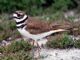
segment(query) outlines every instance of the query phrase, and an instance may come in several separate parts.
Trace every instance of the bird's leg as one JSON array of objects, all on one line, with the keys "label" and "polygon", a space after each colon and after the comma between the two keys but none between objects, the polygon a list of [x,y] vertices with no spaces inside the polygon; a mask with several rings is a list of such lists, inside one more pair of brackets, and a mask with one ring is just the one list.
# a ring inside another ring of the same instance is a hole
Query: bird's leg
[{"label": "bird's leg", "polygon": [[32,41],[32,46],[33,44],[32,49],[32,60],[36,60],[34,58],[34,51],[35,53],[34,45],[35,41],[33,39]]},{"label": "bird's leg", "polygon": [[37,46],[39,51],[41,48],[38,43],[37,41]]},{"label": "bird's leg", "polygon": [[38,57],[40,57],[40,52],[41,48],[38,43],[39,42],[35,42],[37,43],[37,45]]},{"label": "bird's leg", "polygon": [[[40,47],[38,43],[38,41],[37,43],[34,39],[32,43],[33,44],[32,53],[33,51],[32,55],[33,53],[33,60],[38,60],[38,59],[40,56]],[[36,46],[38,48],[33,47]],[[36,49],[36,50],[35,51],[35,49]]]},{"label": "bird's leg", "polygon": [[[40,49],[41,49],[37,41],[33,41],[33,45],[37,46],[36,47],[32,49],[34,49],[33,53],[34,51],[34,59],[37,60],[39,59],[40,55]],[[36,49],[36,50],[35,51],[35,49]]]}]

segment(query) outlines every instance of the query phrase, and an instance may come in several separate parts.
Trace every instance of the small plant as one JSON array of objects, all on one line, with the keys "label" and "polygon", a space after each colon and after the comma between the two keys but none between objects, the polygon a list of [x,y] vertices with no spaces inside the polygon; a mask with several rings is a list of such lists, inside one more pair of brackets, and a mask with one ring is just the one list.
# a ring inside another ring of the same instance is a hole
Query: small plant
[{"label": "small plant", "polygon": [[16,25],[14,21],[13,20],[13,24],[12,21],[8,20],[9,18],[9,14],[1,14],[0,17],[0,42],[3,40],[5,40],[9,37],[13,36],[14,38],[15,39],[14,35],[15,36],[18,36],[19,34],[17,30],[16,32]]},{"label": "small plant", "polygon": [[5,47],[0,47],[0,53],[4,53],[6,51]]},{"label": "small plant", "polygon": [[47,45],[48,47],[53,48],[61,48],[61,49],[65,48],[69,48],[73,47],[74,43],[73,40],[66,35],[64,35],[64,37],[60,39],[56,40],[54,40],[54,39],[48,42]]},{"label": "small plant", "polygon": [[16,28],[16,24],[13,22],[14,23],[10,22],[9,24],[10,26],[8,27],[12,30],[15,30]]},{"label": "small plant", "polygon": [[80,40],[75,40],[74,45],[75,48],[80,48]]},{"label": "small plant", "polygon": [[2,47],[0,47],[0,53],[5,53],[3,52],[10,53],[14,53],[19,51],[23,51],[21,50],[26,51],[30,51],[32,47],[32,45],[31,45],[27,42],[22,40],[20,41],[15,41],[10,44],[10,45]]},{"label": "small plant", "polygon": [[0,51],[1,55],[0,56],[0,60],[32,60],[32,56],[30,52],[30,51],[32,47],[28,42],[21,40],[22,41],[17,41],[11,42],[13,43],[7,46],[1,47],[0,46]]},{"label": "small plant", "polygon": [[6,54],[4,54],[4,55],[0,57],[0,60],[32,60],[32,58],[29,53],[22,50],[22,51],[14,53]]},{"label": "small plant", "polygon": [[76,17],[74,16],[68,16],[69,21],[73,22],[74,21]]},{"label": "small plant", "polygon": [[22,50],[27,51],[31,50],[32,46],[27,42],[22,40],[20,41],[16,41],[12,43],[12,44],[8,46],[7,51],[10,52],[17,52]]}]

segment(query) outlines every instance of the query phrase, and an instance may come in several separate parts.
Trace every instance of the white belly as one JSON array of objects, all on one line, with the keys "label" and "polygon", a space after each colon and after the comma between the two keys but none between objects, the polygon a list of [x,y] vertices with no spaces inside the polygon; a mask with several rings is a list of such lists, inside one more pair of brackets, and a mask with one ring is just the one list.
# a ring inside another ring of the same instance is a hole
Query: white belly
[{"label": "white belly", "polygon": [[38,34],[32,34],[27,31],[23,28],[24,29],[18,29],[18,30],[21,34],[23,36],[26,38],[29,38],[35,40],[40,40],[44,38],[45,38],[45,37],[57,32],[64,31],[64,29],[53,30],[46,32]]},{"label": "white belly", "polygon": [[24,38],[29,38],[35,40],[39,40],[44,38],[49,35],[53,33],[53,31],[46,32],[38,34],[31,34],[27,31],[24,29],[18,29],[18,30],[22,36],[26,37]]}]

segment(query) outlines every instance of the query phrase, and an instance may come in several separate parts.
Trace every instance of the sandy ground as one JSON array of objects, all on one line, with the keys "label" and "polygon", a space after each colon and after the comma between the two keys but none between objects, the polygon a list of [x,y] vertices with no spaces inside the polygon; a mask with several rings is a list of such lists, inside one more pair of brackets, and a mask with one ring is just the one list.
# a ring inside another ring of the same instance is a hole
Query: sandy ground
[{"label": "sandy ground", "polygon": [[80,60],[80,49],[76,49],[75,48],[71,49],[42,49],[41,52],[41,56],[40,60]]}]

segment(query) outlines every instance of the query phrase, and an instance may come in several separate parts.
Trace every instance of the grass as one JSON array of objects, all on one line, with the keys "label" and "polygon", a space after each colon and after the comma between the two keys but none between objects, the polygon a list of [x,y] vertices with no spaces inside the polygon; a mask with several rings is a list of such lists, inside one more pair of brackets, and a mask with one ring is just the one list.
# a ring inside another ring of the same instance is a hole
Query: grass
[{"label": "grass", "polygon": [[[3,14],[1,15],[0,16],[0,41],[1,41],[11,36],[12,35],[16,35],[15,36],[19,35],[18,31],[16,29],[16,25],[14,21],[10,21],[9,19],[9,15],[7,14]],[[16,34],[14,34],[14,33],[15,33]]]},{"label": "grass", "polygon": [[63,20],[64,19],[63,14],[63,12],[59,11],[57,12],[56,12],[53,14],[48,14],[40,16],[40,18],[44,19],[42,20],[52,21]]},{"label": "grass", "polygon": [[75,48],[79,48],[80,50],[80,40],[76,40],[74,46]]},{"label": "grass", "polygon": [[19,40],[21,41],[14,41],[9,45],[4,47],[0,47],[0,51],[3,53],[5,52],[8,53],[12,53],[10,52],[14,53],[22,50],[27,51],[31,50],[32,46],[27,42],[23,40]]},{"label": "grass", "polygon": [[0,53],[3,55],[0,56],[0,60],[31,60],[32,58],[30,52],[30,51],[32,47],[29,43],[24,41],[25,40],[20,40],[22,41],[15,41],[11,43],[12,44],[4,47],[0,47]]},{"label": "grass", "polygon": [[8,45],[8,52],[16,52],[22,50],[27,51],[31,50],[32,47],[29,43],[22,40],[20,41],[13,42],[9,47]]},{"label": "grass", "polygon": [[5,54],[4,55],[0,57],[0,60],[32,60],[32,58],[29,54],[29,53],[24,51],[20,51],[20,52],[13,53]]},{"label": "grass", "polygon": [[50,48],[58,48],[62,49],[69,48],[73,47],[74,43],[73,40],[66,35],[62,35],[64,36],[61,38],[56,39],[58,40],[54,39],[53,39],[48,42],[47,41],[47,46]]},{"label": "grass", "polygon": [[48,42],[47,41],[47,45],[46,43],[47,47],[52,48],[56,48],[54,49],[58,48],[60,49],[73,48],[79,48],[80,50],[80,39],[78,40],[74,40],[67,35],[63,34],[62,37],[57,37],[56,39],[54,38]]}]

